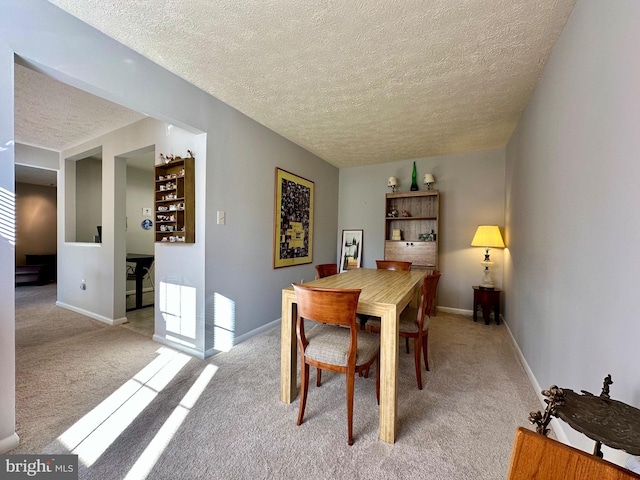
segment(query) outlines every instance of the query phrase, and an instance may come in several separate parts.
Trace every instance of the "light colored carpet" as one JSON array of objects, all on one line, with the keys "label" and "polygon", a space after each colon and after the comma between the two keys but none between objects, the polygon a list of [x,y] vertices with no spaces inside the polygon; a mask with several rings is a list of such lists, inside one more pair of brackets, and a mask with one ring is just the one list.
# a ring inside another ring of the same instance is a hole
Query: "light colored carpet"
[{"label": "light colored carpet", "polygon": [[[417,390],[412,354],[400,353],[398,438],[393,446],[378,440],[378,413],[375,398],[375,379],[356,378],[354,425],[355,445],[347,446],[344,375],[324,372],[322,388],[311,384],[304,423],[296,427],[298,400],[289,405],[279,402],[279,328],[266,332],[206,361],[191,358],[162,388],[155,388],[154,397],[131,421],[90,467],[80,466],[80,478],[96,480],[134,478],[161,479],[265,479],[278,478],[333,479],[505,479],[516,426],[532,427],[526,422],[530,411],[542,408],[511,347],[505,325],[474,323],[470,317],[441,313],[432,319],[430,334],[430,371],[423,374],[424,391]],[[47,297],[46,287],[21,287],[16,290],[17,358],[17,423],[22,445],[10,453],[67,453],[57,438],[156,358],[161,346],[146,336],[125,326],[109,327],[52,305],[56,298]],[[211,364],[218,368],[194,404],[185,396]],[[149,466],[138,471],[141,457]]]}]

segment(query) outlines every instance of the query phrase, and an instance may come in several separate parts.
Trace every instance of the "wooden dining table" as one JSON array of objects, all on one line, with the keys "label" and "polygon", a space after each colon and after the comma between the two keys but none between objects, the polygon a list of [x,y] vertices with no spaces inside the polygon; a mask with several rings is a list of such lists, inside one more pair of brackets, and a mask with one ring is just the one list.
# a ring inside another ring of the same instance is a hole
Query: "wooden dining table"
[{"label": "wooden dining table", "polygon": [[[332,288],[350,288],[361,289],[357,312],[364,315],[377,316],[381,318],[380,387],[379,424],[379,439],[389,443],[394,443],[396,438],[397,409],[397,377],[399,354],[399,338],[398,329],[400,313],[409,303],[417,307],[425,272],[411,271],[406,272],[359,268],[310,282],[305,285]],[[296,312],[296,298],[292,286],[282,290],[281,347],[281,383],[280,398],[282,402],[292,403],[298,394],[297,368]]]}]

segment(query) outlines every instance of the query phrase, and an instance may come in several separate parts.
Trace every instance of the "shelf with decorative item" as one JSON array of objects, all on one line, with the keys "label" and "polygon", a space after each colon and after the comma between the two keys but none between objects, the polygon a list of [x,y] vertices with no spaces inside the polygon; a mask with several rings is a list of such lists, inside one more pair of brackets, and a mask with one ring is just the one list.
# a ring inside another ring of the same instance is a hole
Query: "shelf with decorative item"
[{"label": "shelf with decorative item", "polygon": [[385,260],[410,261],[414,267],[430,271],[437,269],[438,249],[437,243],[439,220],[439,191],[435,190],[423,191],[399,192],[386,194],[385,205]]},{"label": "shelf with decorative item", "polygon": [[171,155],[165,156],[161,154],[162,163],[155,166],[155,206],[156,224],[155,241],[162,243],[195,243],[195,194],[194,159],[189,151],[189,156],[185,158],[175,157]]}]

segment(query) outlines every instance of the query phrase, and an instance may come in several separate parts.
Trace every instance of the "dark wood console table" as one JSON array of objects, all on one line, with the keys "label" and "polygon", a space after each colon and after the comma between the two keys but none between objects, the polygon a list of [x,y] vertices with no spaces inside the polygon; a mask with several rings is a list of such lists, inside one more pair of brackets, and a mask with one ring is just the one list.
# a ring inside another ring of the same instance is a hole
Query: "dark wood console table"
[{"label": "dark wood console table", "polygon": [[490,322],[490,315],[492,308],[494,311],[494,317],[496,324],[500,324],[499,316],[500,314],[500,299],[501,289],[497,288],[489,289],[478,286],[473,286],[474,293],[473,310],[473,317],[474,323],[477,319],[477,309],[479,305],[482,306],[484,320],[487,326]]},{"label": "dark wood console table", "polygon": [[530,412],[529,421],[535,425],[538,433],[545,435],[549,432],[548,425],[552,416],[562,419],[573,428],[595,441],[594,455],[602,458],[601,445],[606,445],[613,448],[622,450],[632,455],[640,456],[640,409],[628,405],[624,403],[610,398],[609,393],[609,386],[613,383],[609,374],[604,380],[602,391],[600,395],[596,396],[584,390],[579,394],[569,389],[560,388],[554,385],[547,390],[542,391],[547,406],[544,412]]}]

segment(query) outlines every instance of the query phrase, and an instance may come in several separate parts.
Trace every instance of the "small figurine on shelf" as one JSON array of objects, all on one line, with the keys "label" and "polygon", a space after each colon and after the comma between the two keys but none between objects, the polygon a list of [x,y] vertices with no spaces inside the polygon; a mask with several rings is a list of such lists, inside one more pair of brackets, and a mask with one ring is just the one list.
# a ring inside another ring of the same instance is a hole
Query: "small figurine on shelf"
[{"label": "small figurine on shelf", "polygon": [[404,210],[402,210],[402,217],[411,217],[411,216],[408,211]]},{"label": "small figurine on shelf", "polygon": [[190,158],[195,158],[191,150],[187,150],[187,157]]},{"label": "small figurine on shelf", "polygon": [[393,208],[388,212],[387,216],[393,218],[398,217],[398,211],[394,208]]}]

